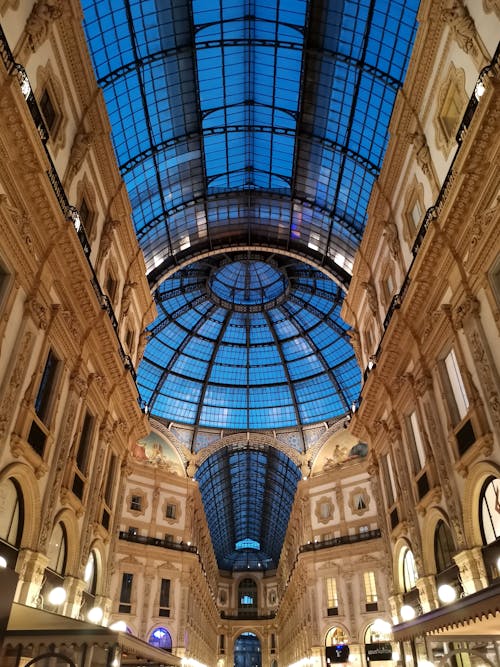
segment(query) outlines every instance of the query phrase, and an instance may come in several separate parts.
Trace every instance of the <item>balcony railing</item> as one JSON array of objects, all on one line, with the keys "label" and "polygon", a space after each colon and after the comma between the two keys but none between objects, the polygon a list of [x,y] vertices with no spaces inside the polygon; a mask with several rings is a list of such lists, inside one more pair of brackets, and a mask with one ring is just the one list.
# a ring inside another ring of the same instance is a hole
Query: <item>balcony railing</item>
[{"label": "balcony railing", "polygon": [[42,143],[49,165],[47,176],[51,185],[64,217],[74,228],[91,271],[92,275],[91,281],[102,309],[106,311],[114,329],[118,344],[118,349],[124,368],[130,372],[135,384],[136,374],[131,360],[124,350],[118,332],[118,323],[108,298],[102,291],[90,259],[91,248],[77,209],[70,205],[47,146],[49,135],[44,121],[24,67],[15,61],[4,32],[0,24],[0,57],[9,75],[15,75],[18,81],[38,134]]},{"label": "balcony railing", "polygon": [[326,540],[316,542],[312,542],[301,546],[299,550],[300,553],[304,552],[320,550],[321,549],[350,544],[368,540],[376,539],[381,537],[381,533],[380,529],[375,529],[350,535],[346,535]]},{"label": "balcony railing", "polygon": [[[476,95],[477,86],[482,83],[489,73],[498,63],[500,59],[500,43],[489,65],[483,68],[479,75],[476,86],[468,104],[456,135],[457,147],[450,166],[434,205],[427,210],[412,248],[413,257],[399,292],[393,296],[391,303],[384,319],[382,336],[375,354],[373,358],[378,359],[382,348],[382,344],[385,333],[391,321],[395,311],[401,307],[411,281],[410,275],[419,251],[429,228],[436,218],[440,208],[446,199],[454,174],[454,165],[459,154],[466,131],[471,123],[478,106],[478,99]],[[365,382],[371,369],[366,367],[363,376]]]},{"label": "balcony railing", "polygon": [[197,548],[194,546],[163,539],[129,533],[124,531],[119,531],[119,539],[131,542],[147,545],[155,546],[178,551],[182,551],[197,554]]}]

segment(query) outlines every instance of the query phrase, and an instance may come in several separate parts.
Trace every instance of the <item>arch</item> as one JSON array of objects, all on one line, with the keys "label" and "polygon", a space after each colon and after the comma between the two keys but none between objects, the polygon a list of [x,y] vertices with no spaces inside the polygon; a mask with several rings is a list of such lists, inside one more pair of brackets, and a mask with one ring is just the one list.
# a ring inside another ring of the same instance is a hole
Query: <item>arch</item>
[{"label": "arch", "polygon": [[26,663],[25,667],[29,667],[39,662],[43,661],[47,658],[56,658],[57,663],[58,662],[62,661],[62,663],[70,666],[71,667],[77,667],[74,661],[68,657],[62,654],[52,651],[47,653],[42,654],[34,658],[27,663]]},{"label": "arch", "polygon": [[376,619],[375,621],[371,621],[365,624],[365,625],[361,632],[360,640],[360,644],[372,643],[390,641],[392,628],[391,624],[387,621],[383,621],[386,625],[385,630],[379,629],[375,629],[376,623],[383,619]]},{"label": "arch", "polygon": [[262,642],[255,632],[253,631],[243,631],[239,633],[234,642],[233,648],[234,664],[235,667],[261,667],[262,663],[262,649],[261,651]]},{"label": "arch", "polygon": [[435,528],[433,544],[434,544],[434,558],[436,570],[437,573],[441,572],[454,565],[453,556],[455,552],[455,543],[452,532],[447,522],[441,519],[437,523]]},{"label": "arch", "polygon": [[18,481],[10,477],[0,481],[0,538],[12,546],[18,548],[22,537],[24,509],[24,501],[22,492]]},{"label": "arch", "polygon": [[67,564],[68,544],[66,531],[64,523],[61,521],[54,522],[54,524],[49,541],[47,552],[48,562],[47,567],[58,574],[63,576],[66,572]]},{"label": "arch", "polygon": [[60,523],[64,526],[66,541],[66,565],[65,572],[72,575],[78,575],[78,559],[80,551],[80,536],[81,532],[79,528],[76,516],[72,510],[68,508],[64,508],[55,515],[53,527]]},{"label": "arch", "polygon": [[[178,257],[176,262],[170,262],[168,257],[159,267],[147,274],[152,294],[167,278],[196,261],[223,254],[227,252],[255,252],[255,245],[237,243],[233,245],[221,244],[221,246],[213,249],[199,250],[185,258]],[[322,257],[317,259],[310,253],[290,249],[286,249],[264,243],[258,243],[258,252],[275,254],[305,262],[322,273],[347,292],[350,280],[350,276],[331,259]]]},{"label": "arch", "polygon": [[487,478],[492,476],[500,479],[500,467],[493,462],[482,461],[471,468],[465,480],[463,502],[464,528],[467,541],[468,544],[478,546],[482,544],[482,537],[479,518],[479,513],[480,499],[483,485]]},{"label": "arch", "polygon": [[480,497],[480,502],[478,508],[478,521],[480,526],[483,545],[495,543],[500,537],[500,478],[492,475],[486,478],[482,486]]},{"label": "arch", "polygon": [[153,629],[149,635],[148,642],[152,646],[171,652],[172,650],[172,638],[170,633],[166,627],[162,626],[158,626]]},{"label": "arch", "polygon": [[324,643],[325,647],[330,646],[337,644],[344,643],[348,643],[350,636],[348,631],[346,627],[341,623],[337,623],[335,626],[331,626],[325,633]]},{"label": "arch", "polygon": [[394,545],[392,559],[393,582],[394,588],[396,592],[403,592],[402,567],[402,559],[406,548],[411,548],[409,541],[405,538],[399,538]]},{"label": "arch", "polygon": [[425,572],[429,574],[436,574],[436,567],[434,549],[434,537],[437,524],[441,520],[445,522],[449,527],[450,523],[447,514],[440,508],[436,507],[432,507],[428,512],[426,516],[422,531],[423,567]]},{"label": "arch", "polygon": [[[106,571],[106,564],[107,560],[104,545],[100,539],[96,539],[91,543],[89,551],[89,558],[91,553],[93,553],[95,558],[95,567],[96,571],[95,580],[95,594],[98,595],[102,590],[104,586],[104,574]],[[88,560],[85,563],[81,562],[84,568],[83,573],[83,578]]]},{"label": "arch", "polygon": [[[298,451],[292,447],[284,444],[272,436],[262,433],[255,433],[249,432],[245,441],[250,445],[260,446],[265,445],[278,450],[287,456],[300,468],[302,459]],[[197,464],[200,465],[214,453],[221,449],[235,445],[241,444],[243,437],[241,433],[237,433],[225,436],[201,450],[197,457]]]},{"label": "arch", "polygon": [[396,543],[393,554],[393,563],[394,581],[395,591],[402,593],[408,592],[405,587],[405,558],[408,553],[411,553],[413,557],[415,566],[415,570],[418,574],[412,547],[410,542],[405,538],[400,538]]},{"label": "arch", "polygon": [[38,483],[34,474],[31,468],[25,464],[21,463],[12,463],[5,467],[0,473],[0,482],[10,478],[16,481],[19,485],[23,497],[24,511],[22,533],[20,543],[20,548],[26,547],[33,548],[40,531],[41,515],[41,504]]}]

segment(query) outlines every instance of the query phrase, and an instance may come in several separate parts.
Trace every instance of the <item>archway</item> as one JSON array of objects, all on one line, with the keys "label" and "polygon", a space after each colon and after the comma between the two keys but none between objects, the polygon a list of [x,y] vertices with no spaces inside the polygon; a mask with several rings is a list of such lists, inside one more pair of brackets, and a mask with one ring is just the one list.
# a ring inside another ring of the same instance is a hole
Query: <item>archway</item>
[{"label": "archway", "polygon": [[262,663],[261,656],[261,644],[259,639],[253,632],[244,632],[238,636],[234,644],[234,667],[261,667]]},{"label": "archway", "polygon": [[166,627],[157,627],[152,631],[148,641],[149,645],[171,652],[172,650],[172,639],[170,634]]},{"label": "archway", "polygon": [[76,667],[76,664],[69,657],[52,651],[47,653],[40,655],[34,658],[27,663],[25,667],[31,667],[31,666],[46,660],[47,658],[54,659],[55,657],[55,663],[51,663],[49,664],[61,665],[65,665],[71,667]]}]

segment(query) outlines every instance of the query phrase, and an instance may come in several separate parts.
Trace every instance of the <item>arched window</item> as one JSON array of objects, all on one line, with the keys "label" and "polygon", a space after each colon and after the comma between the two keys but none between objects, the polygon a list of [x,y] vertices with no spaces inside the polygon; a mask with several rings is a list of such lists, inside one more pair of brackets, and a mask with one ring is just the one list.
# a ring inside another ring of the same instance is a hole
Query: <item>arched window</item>
[{"label": "arched window", "polygon": [[22,493],[16,481],[10,478],[0,482],[0,538],[12,546],[19,547],[21,542],[23,522],[23,500]]},{"label": "arched window", "polygon": [[234,667],[261,667],[262,663],[261,652],[261,646],[259,638],[252,632],[242,632],[236,639],[234,643]]},{"label": "arched window", "polygon": [[84,571],[85,591],[91,594],[91,595],[95,595],[97,586],[97,561],[95,555],[93,551],[91,551]]},{"label": "arched window", "polygon": [[65,574],[67,546],[67,542],[66,533],[63,525],[60,521],[53,529],[48,549],[48,567],[55,572],[62,575]]},{"label": "arched window", "polygon": [[334,626],[327,632],[325,644],[327,646],[333,646],[346,643],[347,641],[347,637],[345,633],[344,629],[338,626]]},{"label": "arched window", "polygon": [[481,492],[479,506],[479,518],[481,529],[483,544],[489,544],[500,538],[500,479],[491,476],[484,482]]},{"label": "arched window", "polygon": [[416,583],[418,578],[418,574],[414,558],[412,551],[408,548],[406,548],[403,555],[402,564],[403,591],[408,592],[416,587]]},{"label": "arched window", "polygon": [[439,520],[436,527],[434,538],[434,553],[437,573],[441,572],[454,565],[453,556],[455,552],[454,540],[449,527],[443,520]]},{"label": "arched window", "polygon": [[238,590],[239,610],[239,616],[252,615],[256,613],[258,607],[257,584],[252,578],[244,578],[239,584]]},{"label": "arched window", "polygon": [[149,638],[148,643],[153,646],[170,652],[172,649],[172,641],[171,636],[169,632],[165,627],[159,627],[153,630]]}]

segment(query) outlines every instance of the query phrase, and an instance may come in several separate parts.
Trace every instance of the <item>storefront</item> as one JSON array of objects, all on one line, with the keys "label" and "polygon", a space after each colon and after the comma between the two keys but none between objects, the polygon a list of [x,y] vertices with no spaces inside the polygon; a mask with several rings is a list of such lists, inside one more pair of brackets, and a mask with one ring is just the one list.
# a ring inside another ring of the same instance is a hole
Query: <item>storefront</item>
[{"label": "storefront", "polygon": [[410,621],[393,626],[393,638],[399,642],[402,662],[406,667],[432,667],[497,667],[500,663],[500,583],[460,599],[448,605],[419,616]]}]

